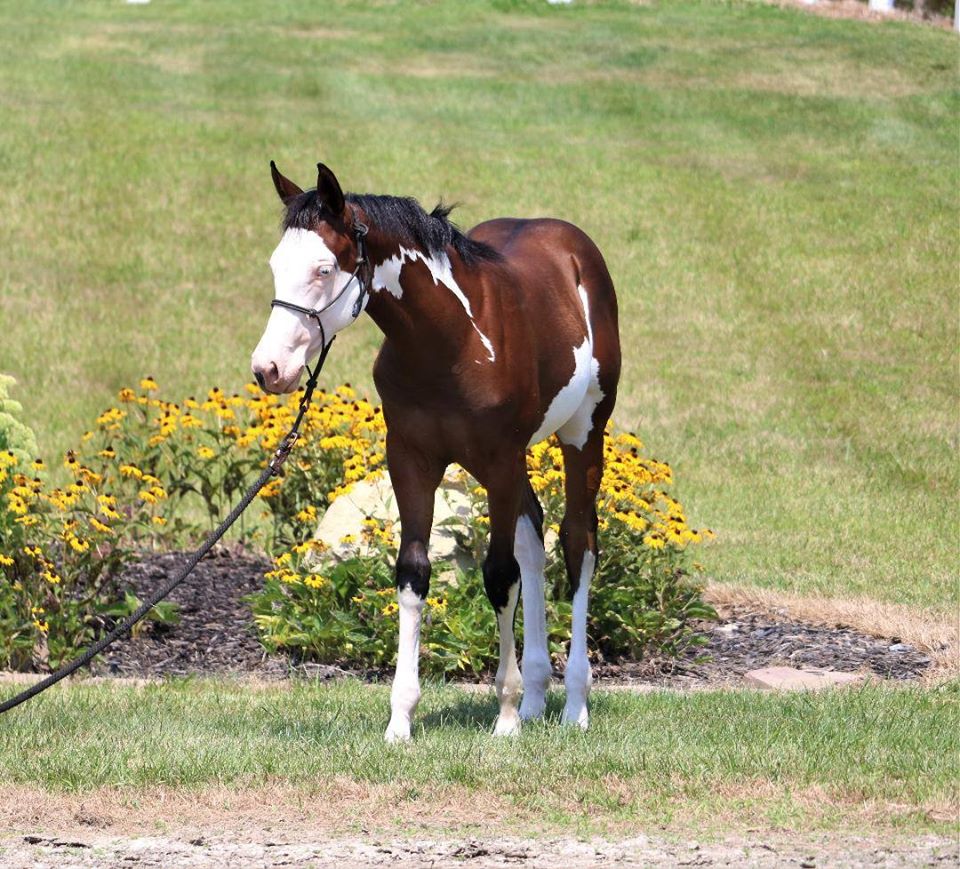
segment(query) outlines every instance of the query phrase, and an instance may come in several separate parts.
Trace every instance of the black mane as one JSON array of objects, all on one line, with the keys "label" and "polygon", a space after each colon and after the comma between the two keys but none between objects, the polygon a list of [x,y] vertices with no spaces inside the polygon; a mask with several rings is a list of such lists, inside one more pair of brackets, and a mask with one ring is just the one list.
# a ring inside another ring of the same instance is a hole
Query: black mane
[{"label": "black mane", "polygon": [[[405,244],[422,249],[429,254],[441,254],[451,245],[466,265],[470,265],[479,261],[496,261],[502,258],[498,252],[487,244],[468,238],[448,217],[453,208],[440,203],[428,214],[414,198],[367,194],[346,194],[346,201],[361,208],[373,228]],[[299,194],[288,203],[283,222],[284,230],[292,228],[308,229],[330,216],[314,189]]]}]

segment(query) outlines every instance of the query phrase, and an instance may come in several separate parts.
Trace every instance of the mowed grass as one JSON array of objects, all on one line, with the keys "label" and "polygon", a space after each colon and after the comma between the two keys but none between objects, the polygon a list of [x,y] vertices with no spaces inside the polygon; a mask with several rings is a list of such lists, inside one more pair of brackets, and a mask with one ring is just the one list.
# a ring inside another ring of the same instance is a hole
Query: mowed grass
[{"label": "mowed grass", "polygon": [[442,817],[446,800],[451,825],[458,821],[454,795],[503,809],[499,830],[620,831],[641,824],[724,833],[754,825],[783,829],[837,829],[868,825],[877,832],[955,829],[958,713],[956,683],[931,690],[877,685],[823,693],[765,694],[748,691],[677,693],[595,692],[591,730],[584,732],[557,725],[563,696],[551,694],[547,722],[528,724],[516,739],[490,736],[497,705],[492,690],[483,694],[435,685],[426,688],[410,746],[384,744],[389,689],[354,682],[253,687],[222,682],[174,681],[136,687],[86,683],[52,691],[0,721],[0,778],[6,786],[27,785],[48,791],[87,793],[104,786],[135,795],[159,786],[178,789],[284,787],[304,792],[332,790],[346,819],[358,817],[349,804],[359,790],[348,783],[389,786],[398,798],[395,822],[415,826],[417,817]]},{"label": "mowed grass", "polygon": [[[26,413],[49,459],[74,444],[119,388],[152,373],[172,397],[243,385],[272,291],[267,259],[277,238],[278,206],[266,168],[269,159],[308,186],[318,158],[333,166],[348,189],[458,201],[464,226],[496,215],[561,216],[582,225],[602,246],[619,290],[625,365],[616,423],[640,432],[654,455],[674,462],[687,512],[720,537],[700,558],[714,578],[830,596],[858,595],[943,609],[957,606],[958,286],[958,53],[954,33],[911,24],[829,20],[760,3],[678,2],[577,4],[559,9],[542,2],[350,3],[163,2],[17,3],[0,1],[0,370],[19,377]],[[379,332],[366,320],[344,333],[329,361],[327,382],[350,381],[369,391]]]}]

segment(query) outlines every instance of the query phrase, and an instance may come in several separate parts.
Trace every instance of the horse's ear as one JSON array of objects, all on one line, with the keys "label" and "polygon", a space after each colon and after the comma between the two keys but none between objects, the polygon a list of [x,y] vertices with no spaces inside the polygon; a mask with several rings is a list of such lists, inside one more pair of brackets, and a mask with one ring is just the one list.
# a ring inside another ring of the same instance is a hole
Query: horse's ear
[{"label": "horse's ear", "polygon": [[345,201],[343,192],[335,175],[324,163],[317,163],[318,170],[317,193],[322,202],[338,217],[342,215],[345,209]]},{"label": "horse's ear", "polygon": [[276,190],[282,201],[286,204],[290,200],[303,192],[301,188],[281,174],[277,168],[275,163],[272,159],[270,162],[271,173]]}]

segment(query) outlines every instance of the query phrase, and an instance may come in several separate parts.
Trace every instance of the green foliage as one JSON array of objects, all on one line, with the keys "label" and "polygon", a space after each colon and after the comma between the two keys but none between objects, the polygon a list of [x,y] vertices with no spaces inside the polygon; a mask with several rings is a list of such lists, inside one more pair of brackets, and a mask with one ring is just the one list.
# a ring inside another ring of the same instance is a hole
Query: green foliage
[{"label": "green foliage", "polygon": [[10,451],[22,461],[27,462],[38,454],[36,439],[34,433],[20,418],[23,412],[22,405],[10,397],[11,389],[17,383],[13,377],[0,373],[0,451]]}]

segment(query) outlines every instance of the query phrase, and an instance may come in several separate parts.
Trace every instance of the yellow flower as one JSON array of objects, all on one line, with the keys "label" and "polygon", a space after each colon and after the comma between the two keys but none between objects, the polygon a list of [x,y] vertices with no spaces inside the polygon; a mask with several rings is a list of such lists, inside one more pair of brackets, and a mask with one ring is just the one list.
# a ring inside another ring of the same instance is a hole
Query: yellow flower
[{"label": "yellow flower", "polygon": [[305,523],[316,521],[317,513],[316,506],[309,505],[298,512],[295,517],[298,522]]},{"label": "yellow flower", "polygon": [[98,425],[105,426],[117,423],[126,416],[125,412],[116,408],[110,408],[98,417],[96,421]]},{"label": "yellow flower", "polygon": [[650,548],[656,550],[663,549],[665,545],[663,537],[656,533],[647,534],[643,539],[643,543]]},{"label": "yellow flower", "polygon": [[158,384],[153,378],[148,376],[148,377],[141,379],[139,384],[141,389],[145,391],[154,391],[159,388]]},{"label": "yellow flower", "polygon": [[14,564],[14,559],[11,558],[0,553],[0,566],[10,566]]},{"label": "yellow flower", "polygon": [[43,460],[38,458],[33,461],[31,466],[34,471],[38,473],[44,471],[45,467]]},{"label": "yellow flower", "polygon": [[96,518],[92,516],[89,521],[91,526],[98,531],[102,533],[112,533],[112,529],[107,525]]},{"label": "yellow flower", "polygon": [[118,394],[118,400],[122,403],[130,403],[136,401],[136,394],[132,389],[125,387],[120,390]]},{"label": "yellow flower", "polygon": [[102,480],[102,476],[94,472],[90,469],[82,465],[78,470],[79,476],[87,483],[92,486],[98,485]]},{"label": "yellow flower", "polygon": [[140,469],[133,465],[125,464],[120,466],[119,470],[122,476],[129,477],[133,477],[139,479],[143,479],[143,473]]},{"label": "yellow flower", "polygon": [[158,516],[154,516],[152,519],[153,524],[160,526],[167,524],[167,519],[163,517]]},{"label": "yellow flower", "polygon": [[318,589],[327,584],[327,580],[322,576],[315,574],[309,574],[303,579],[304,584],[309,587]]},{"label": "yellow flower", "polygon": [[214,450],[207,446],[200,446],[197,450],[197,454],[203,459],[208,460],[214,458],[216,454]]},{"label": "yellow flower", "polygon": [[399,605],[395,602],[391,602],[384,606],[381,611],[384,616],[391,616],[397,613],[399,609]]},{"label": "yellow flower", "polygon": [[20,497],[12,493],[7,493],[8,511],[21,516],[28,512],[28,507],[25,501]]},{"label": "yellow flower", "polygon": [[46,634],[48,632],[49,626],[47,621],[35,619],[33,622],[33,626],[42,633]]},{"label": "yellow flower", "polygon": [[282,478],[277,477],[265,485],[259,492],[259,497],[266,498],[272,497],[278,494],[282,485]]}]

